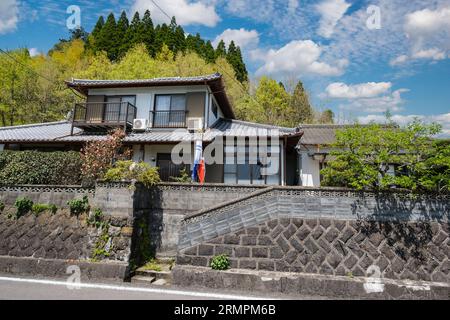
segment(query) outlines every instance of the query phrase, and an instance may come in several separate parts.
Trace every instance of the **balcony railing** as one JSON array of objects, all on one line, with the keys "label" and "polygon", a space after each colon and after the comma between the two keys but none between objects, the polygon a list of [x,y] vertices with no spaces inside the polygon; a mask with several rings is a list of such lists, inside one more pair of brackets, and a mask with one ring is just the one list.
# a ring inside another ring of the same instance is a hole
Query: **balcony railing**
[{"label": "balcony railing", "polygon": [[135,106],[128,102],[114,103],[103,102],[101,103],[77,103],[75,104],[73,120],[73,126],[78,127],[107,127],[122,126],[125,128],[133,126],[133,121],[136,117],[137,110]]},{"label": "balcony railing", "polygon": [[187,111],[183,110],[184,111],[152,111],[153,117],[153,128],[182,128],[186,127],[186,117]]}]

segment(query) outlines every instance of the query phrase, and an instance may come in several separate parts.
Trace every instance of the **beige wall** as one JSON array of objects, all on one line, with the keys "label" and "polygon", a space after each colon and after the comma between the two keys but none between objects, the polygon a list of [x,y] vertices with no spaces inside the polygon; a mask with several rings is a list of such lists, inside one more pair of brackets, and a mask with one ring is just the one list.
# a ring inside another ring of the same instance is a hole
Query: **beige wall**
[{"label": "beige wall", "polygon": [[188,112],[187,117],[188,119],[193,118],[201,118],[203,122],[204,120],[205,104],[205,93],[203,92],[196,92],[192,93],[188,93],[186,97],[186,108]]}]

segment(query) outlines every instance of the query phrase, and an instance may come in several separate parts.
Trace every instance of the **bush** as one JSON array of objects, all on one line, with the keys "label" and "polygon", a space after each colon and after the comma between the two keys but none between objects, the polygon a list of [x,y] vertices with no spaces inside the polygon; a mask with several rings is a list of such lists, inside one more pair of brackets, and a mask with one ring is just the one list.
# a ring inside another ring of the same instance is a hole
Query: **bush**
[{"label": "bush", "polygon": [[113,168],[110,168],[105,174],[103,178],[106,181],[114,182],[112,181],[135,180],[143,184],[148,187],[155,185],[161,181],[159,176],[158,169],[144,162],[136,163],[130,160],[128,161],[118,161]]},{"label": "bush", "polygon": [[19,217],[24,215],[30,211],[32,209],[33,205],[33,201],[25,197],[18,197],[15,202],[15,206],[17,210],[16,217]]},{"label": "bush", "polygon": [[184,183],[188,183],[192,182],[191,174],[190,176],[186,168],[184,168],[179,172],[179,176],[175,177],[170,177],[170,179],[176,182]]},{"label": "bush", "polygon": [[218,255],[213,257],[210,264],[211,268],[215,270],[225,270],[229,268],[230,264],[229,258],[224,254],[220,255]]},{"label": "bush", "polygon": [[81,199],[73,199],[67,202],[67,205],[68,203],[70,209],[70,213],[73,215],[78,215],[87,212],[89,209],[89,205],[88,198],[89,197],[85,196]]},{"label": "bush", "polygon": [[56,205],[52,204],[43,204],[37,203],[39,204],[33,204],[31,210],[36,216],[45,211],[55,214],[57,212],[57,208]]},{"label": "bush", "polygon": [[45,184],[56,185],[79,184],[81,180],[81,161],[79,152],[71,151],[46,152],[32,151],[15,151],[5,150],[0,153],[0,184],[6,185],[29,184]]},{"label": "bush", "polygon": [[89,217],[87,221],[88,225],[93,226],[97,228],[99,228],[103,226],[103,213],[101,209],[97,208],[95,208],[92,213]]},{"label": "bush", "polygon": [[3,212],[4,208],[5,210],[5,205],[1,200],[0,203],[0,213]]}]

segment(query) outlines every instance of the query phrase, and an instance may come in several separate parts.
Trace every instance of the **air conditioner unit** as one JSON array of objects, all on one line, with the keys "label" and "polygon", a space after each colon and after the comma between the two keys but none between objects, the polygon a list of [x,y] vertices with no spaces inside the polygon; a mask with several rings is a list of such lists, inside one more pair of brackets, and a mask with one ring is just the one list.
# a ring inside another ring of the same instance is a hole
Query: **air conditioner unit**
[{"label": "air conditioner unit", "polygon": [[134,119],[133,122],[133,130],[138,131],[143,131],[147,129],[147,119]]},{"label": "air conditioner unit", "polygon": [[188,118],[187,124],[188,130],[193,131],[197,130],[201,130],[203,127],[203,118]]}]

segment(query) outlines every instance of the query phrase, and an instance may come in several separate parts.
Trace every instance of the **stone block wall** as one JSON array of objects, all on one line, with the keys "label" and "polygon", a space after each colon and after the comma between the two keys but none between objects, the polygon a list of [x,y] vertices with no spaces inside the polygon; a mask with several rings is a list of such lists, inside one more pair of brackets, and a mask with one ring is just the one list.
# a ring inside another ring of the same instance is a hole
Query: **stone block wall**
[{"label": "stone block wall", "polygon": [[443,282],[450,282],[449,196],[426,196],[418,197],[400,193],[384,194],[361,193],[348,190],[337,190],[298,188],[267,188],[239,201],[216,207],[185,218],[180,233],[179,252],[177,258],[179,264],[202,266],[209,266],[212,257],[219,254],[227,254],[230,258],[232,268],[310,273],[330,275],[367,276],[372,274],[374,266],[379,268],[381,277],[397,279],[410,279]]},{"label": "stone block wall", "polygon": [[[46,266],[42,271],[43,275],[60,276],[59,272],[68,264],[82,265],[86,271],[100,277],[105,270],[106,277],[112,276],[123,278],[127,276],[131,253],[132,241],[134,236],[133,193],[128,184],[124,185],[115,184],[98,186],[94,189],[87,189],[76,186],[28,186],[0,187],[0,200],[5,204],[5,208],[0,214],[0,271],[7,272],[24,273],[37,271],[40,262]],[[102,226],[95,226],[87,222],[90,213],[84,213],[77,216],[70,214],[67,203],[71,199],[81,199],[84,195],[88,196],[91,209],[98,208],[102,210]],[[15,219],[16,208],[14,206],[17,197],[27,197],[35,203],[54,204],[59,208],[56,214],[45,212],[36,215],[31,212]]]}]

